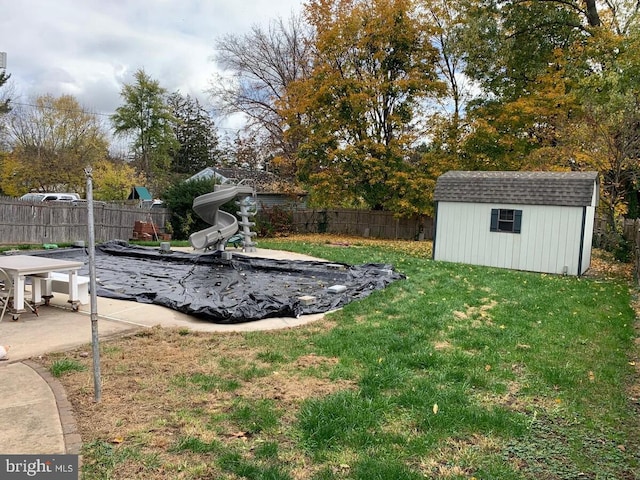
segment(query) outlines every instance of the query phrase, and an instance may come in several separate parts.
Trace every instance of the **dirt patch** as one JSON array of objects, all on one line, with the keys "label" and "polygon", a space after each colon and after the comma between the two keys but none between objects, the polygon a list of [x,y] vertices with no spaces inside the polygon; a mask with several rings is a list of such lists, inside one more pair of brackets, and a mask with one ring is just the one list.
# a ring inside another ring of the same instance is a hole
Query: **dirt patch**
[{"label": "dirt patch", "polygon": [[283,402],[290,407],[308,398],[322,397],[336,391],[353,387],[353,383],[344,381],[330,381],[322,377],[322,372],[329,371],[332,366],[338,364],[338,359],[319,356],[314,354],[300,356],[291,364],[275,371],[270,375],[247,382],[236,392],[247,398],[267,398]]},{"label": "dirt patch", "polygon": [[467,320],[469,319],[474,320],[472,326],[477,327],[483,324],[491,324],[491,318],[488,312],[497,305],[496,301],[485,298],[482,305],[478,306],[471,306],[465,305],[466,309],[464,312],[460,311],[454,311],[453,314],[456,319],[461,320]]},{"label": "dirt patch", "polygon": [[[243,402],[250,406],[255,402],[274,401],[284,416],[294,417],[304,399],[322,397],[338,390],[352,388],[351,382],[331,380],[328,375],[339,360],[309,353],[290,359],[284,353],[257,349],[241,334],[209,334],[170,329],[153,328],[128,337],[116,338],[102,344],[101,362],[102,394],[100,402],[96,404],[91,356],[83,349],[44,357],[42,361],[47,367],[60,358],[70,359],[85,367],[84,371],[66,373],[60,378],[75,412],[80,435],[85,442],[95,441],[115,445],[134,446],[143,442],[145,451],[160,450],[167,461],[179,463],[181,453],[171,451],[180,438],[192,437],[204,442],[216,441],[232,445],[249,435],[246,428],[225,417],[231,416],[238,403]],[[221,418],[213,429],[211,422],[213,418]]]},{"label": "dirt patch", "polygon": [[631,282],[633,279],[633,264],[616,261],[611,253],[597,249],[593,249],[590,266],[583,276],[586,278],[613,279],[623,279]]},{"label": "dirt patch", "polygon": [[452,348],[452,346],[450,342],[446,341],[438,341],[434,343],[434,349],[437,351],[447,350],[451,348]]}]

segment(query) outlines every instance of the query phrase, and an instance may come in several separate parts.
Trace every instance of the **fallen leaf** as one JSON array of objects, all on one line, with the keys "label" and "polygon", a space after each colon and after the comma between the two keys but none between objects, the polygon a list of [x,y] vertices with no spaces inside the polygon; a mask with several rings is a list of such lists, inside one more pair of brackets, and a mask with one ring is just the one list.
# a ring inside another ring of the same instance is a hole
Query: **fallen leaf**
[{"label": "fallen leaf", "polygon": [[438,413],[439,409],[438,405],[437,403],[433,405],[433,413],[436,414]]}]

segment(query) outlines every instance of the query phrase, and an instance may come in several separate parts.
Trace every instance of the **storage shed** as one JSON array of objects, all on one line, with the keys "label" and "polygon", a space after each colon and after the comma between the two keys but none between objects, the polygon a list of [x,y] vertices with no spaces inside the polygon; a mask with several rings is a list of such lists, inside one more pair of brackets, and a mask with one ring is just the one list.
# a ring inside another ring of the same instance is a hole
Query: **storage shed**
[{"label": "storage shed", "polygon": [[435,189],[436,217],[434,236],[433,259],[439,260],[555,274],[582,275],[590,266],[595,211],[599,198],[599,182],[597,172],[525,172],[449,171],[438,178]]}]

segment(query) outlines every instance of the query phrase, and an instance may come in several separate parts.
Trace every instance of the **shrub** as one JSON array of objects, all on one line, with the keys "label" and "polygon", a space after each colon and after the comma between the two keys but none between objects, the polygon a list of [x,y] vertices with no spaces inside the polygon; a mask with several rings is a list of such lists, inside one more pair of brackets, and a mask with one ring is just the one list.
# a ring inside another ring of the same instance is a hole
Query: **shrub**
[{"label": "shrub", "polygon": [[201,230],[210,226],[196,215],[193,211],[193,202],[196,197],[213,191],[216,183],[212,178],[178,183],[169,188],[165,193],[163,199],[171,212],[170,222],[173,233],[173,238],[177,240],[187,240],[190,234],[196,231]]},{"label": "shrub", "polygon": [[258,212],[255,218],[255,230],[257,233],[258,237],[273,237],[279,234],[284,234],[293,233],[293,216],[290,211],[280,206],[275,206],[267,208],[261,208]]}]

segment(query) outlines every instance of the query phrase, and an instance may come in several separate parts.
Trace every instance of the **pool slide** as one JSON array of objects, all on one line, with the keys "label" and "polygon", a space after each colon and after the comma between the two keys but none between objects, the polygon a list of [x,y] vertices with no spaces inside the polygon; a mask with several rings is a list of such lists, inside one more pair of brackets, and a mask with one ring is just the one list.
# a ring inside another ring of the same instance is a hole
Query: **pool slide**
[{"label": "pool slide", "polygon": [[212,226],[203,230],[193,233],[189,239],[193,248],[197,250],[202,250],[216,246],[216,250],[224,250],[226,240],[234,235],[238,230],[238,222],[235,215],[219,210],[220,206],[240,195],[252,195],[254,192],[253,188],[245,185],[215,185],[214,191],[194,198],[193,209],[199,217]]}]

